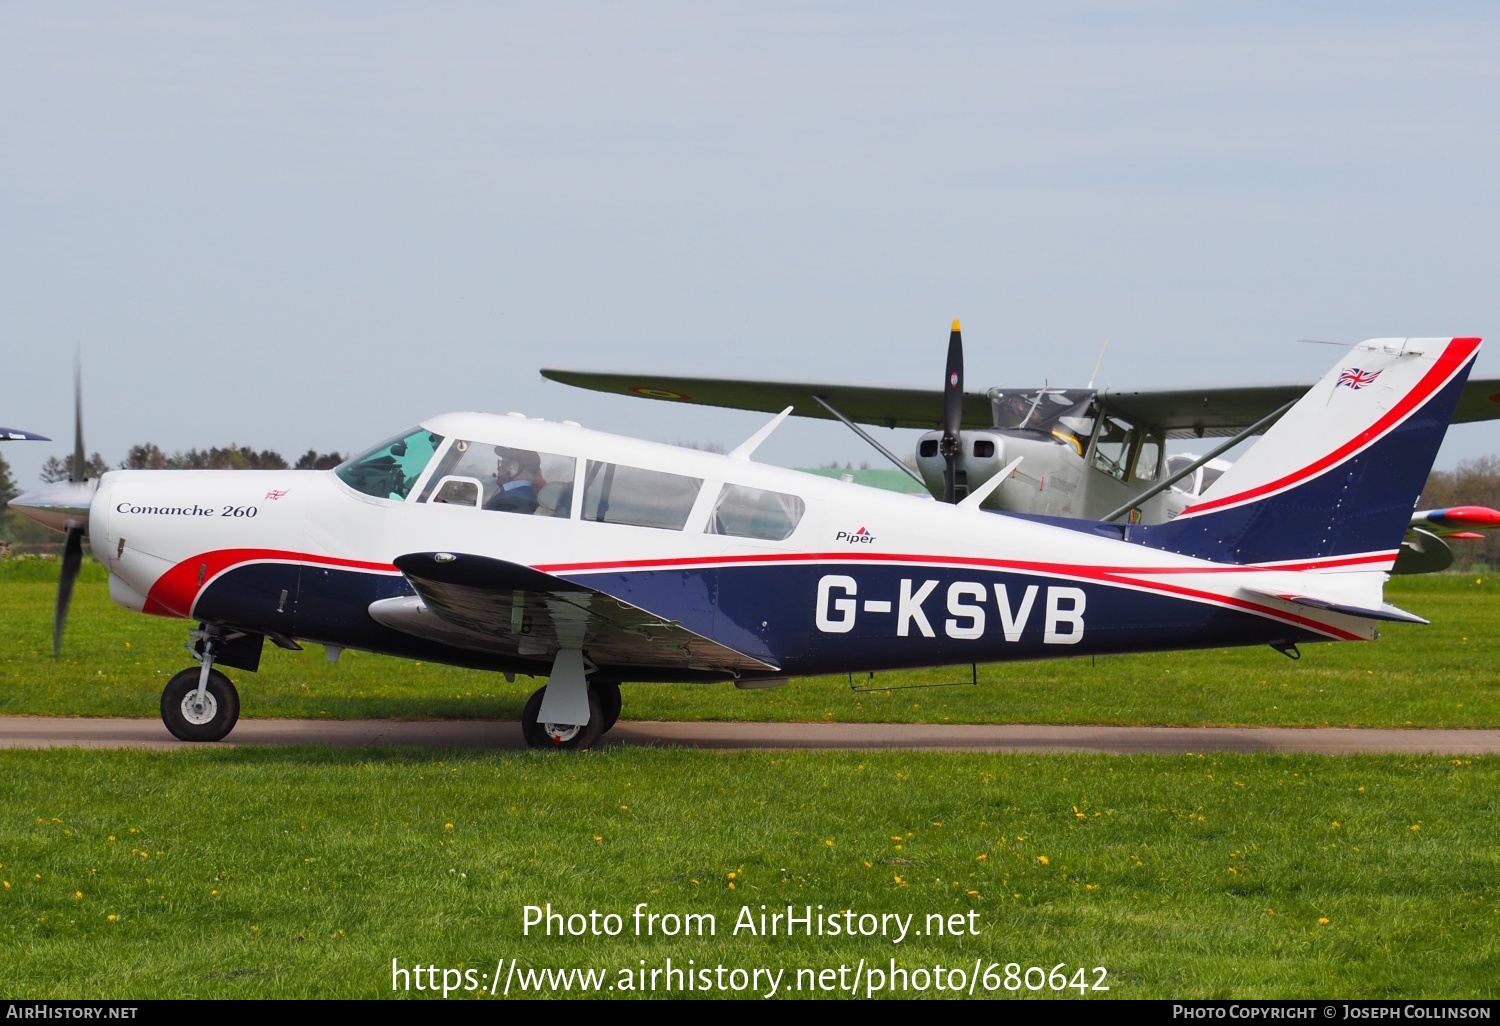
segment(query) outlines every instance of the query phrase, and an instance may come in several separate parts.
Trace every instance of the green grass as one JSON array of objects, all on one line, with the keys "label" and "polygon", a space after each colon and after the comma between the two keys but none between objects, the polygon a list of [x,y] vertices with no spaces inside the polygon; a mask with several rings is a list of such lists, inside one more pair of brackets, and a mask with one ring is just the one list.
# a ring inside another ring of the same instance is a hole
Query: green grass
[{"label": "green grass", "polygon": [[[1500,588],[1492,578],[1445,576],[1395,579],[1387,588],[1388,599],[1433,620],[1431,626],[1389,625],[1378,642],[1309,645],[1295,663],[1265,647],[981,666],[979,686],[853,693],[846,678],[799,679],[776,691],[739,692],[728,685],[680,686],[627,684],[624,715],[629,719],[1168,724],[1248,724],[1452,727],[1500,727]],[[79,584],[60,662],[49,654],[56,563],[0,561],[0,620],[7,628],[0,640],[0,714],[155,716],[161,688],[171,675],[191,664],[182,648],[188,623],[130,614],[109,602],[102,568],[89,563]],[[515,718],[538,681],[522,678],[512,686],[496,675],[347,651],[339,664],[328,664],[319,649],[290,654],[268,645],[260,674],[234,673],[247,717]],[[968,679],[966,667],[878,675],[875,685],[903,686]]]},{"label": "green grass", "polygon": [[[502,957],[533,967],[696,964],[819,968],[899,960],[907,967],[984,963],[1109,968],[1109,997],[1495,997],[1500,976],[1500,766],[1492,760],[1279,756],[1135,757],[882,753],[716,753],[638,749],[588,754],[224,748],[171,752],[0,751],[7,794],[0,815],[0,937],[11,997],[370,996],[390,994],[390,959],[488,971]],[[730,930],[743,903],[916,915],[977,912],[978,937],[912,937],[898,947],[872,939],[732,937]],[[522,906],[549,902],[560,911],[714,912],[719,926],[714,939],[522,937]]]}]

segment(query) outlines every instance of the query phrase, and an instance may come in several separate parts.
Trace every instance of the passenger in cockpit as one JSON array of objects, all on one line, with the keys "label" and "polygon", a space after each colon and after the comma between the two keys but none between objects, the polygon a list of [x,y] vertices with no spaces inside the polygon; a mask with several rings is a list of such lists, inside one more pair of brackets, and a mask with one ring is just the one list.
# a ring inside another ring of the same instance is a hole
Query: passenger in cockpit
[{"label": "passenger in cockpit", "polygon": [[498,457],[496,477],[498,488],[484,506],[486,510],[531,514],[538,508],[537,494],[545,483],[541,474],[540,457],[535,451],[496,446],[495,451]]}]

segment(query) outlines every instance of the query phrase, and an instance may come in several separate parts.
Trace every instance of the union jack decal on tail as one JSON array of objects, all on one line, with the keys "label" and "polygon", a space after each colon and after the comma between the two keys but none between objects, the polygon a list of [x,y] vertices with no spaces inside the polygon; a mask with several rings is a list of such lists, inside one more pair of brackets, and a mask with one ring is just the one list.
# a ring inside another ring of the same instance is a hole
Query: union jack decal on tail
[{"label": "union jack decal on tail", "polygon": [[1346,386],[1353,390],[1357,390],[1374,382],[1381,372],[1377,371],[1364,371],[1358,368],[1350,368],[1343,371],[1337,381],[1335,387]]}]

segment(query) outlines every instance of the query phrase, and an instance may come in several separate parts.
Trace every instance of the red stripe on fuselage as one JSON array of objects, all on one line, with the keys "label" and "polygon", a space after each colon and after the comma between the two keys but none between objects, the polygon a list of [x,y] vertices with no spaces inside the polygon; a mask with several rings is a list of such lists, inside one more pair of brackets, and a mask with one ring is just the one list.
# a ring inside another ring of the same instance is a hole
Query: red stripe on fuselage
[{"label": "red stripe on fuselage", "polygon": [[1482,340],[1476,337],[1452,339],[1426,375],[1401,401],[1377,421],[1335,451],[1304,467],[1269,483],[1226,497],[1186,507],[1178,519],[1240,504],[1285,489],[1324,472],[1375,441],[1424,404],[1452,378],[1473,355]]},{"label": "red stripe on fuselage", "polygon": [[165,573],[151,586],[143,610],[147,614],[191,619],[192,609],[203,586],[224,572],[238,565],[256,562],[280,562],[331,566],[388,573],[398,572],[392,564],[360,561],[284,550],[262,549],[225,549],[204,553],[179,563]]}]

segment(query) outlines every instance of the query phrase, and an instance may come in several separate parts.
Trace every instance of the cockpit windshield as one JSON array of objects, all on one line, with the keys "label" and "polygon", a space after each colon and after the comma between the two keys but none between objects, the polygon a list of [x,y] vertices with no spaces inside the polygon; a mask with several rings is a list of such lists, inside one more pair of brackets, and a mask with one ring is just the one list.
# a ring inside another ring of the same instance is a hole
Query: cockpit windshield
[{"label": "cockpit windshield", "polygon": [[993,389],[990,393],[995,428],[1009,430],[1028,430],[1051,436],[1072,446],[1080,457],[1086,448],[1093,431],[1096,412],[1094,407],[1092,390],[1042,388],[1008,392]]},{"label": "cockpit windshield", "polygon": [[422,428],[417,428],[350,459],[335,469],[337,476],[352,488],[364,494],[401,501],[405,499],[445,439],[441,436]]}]

